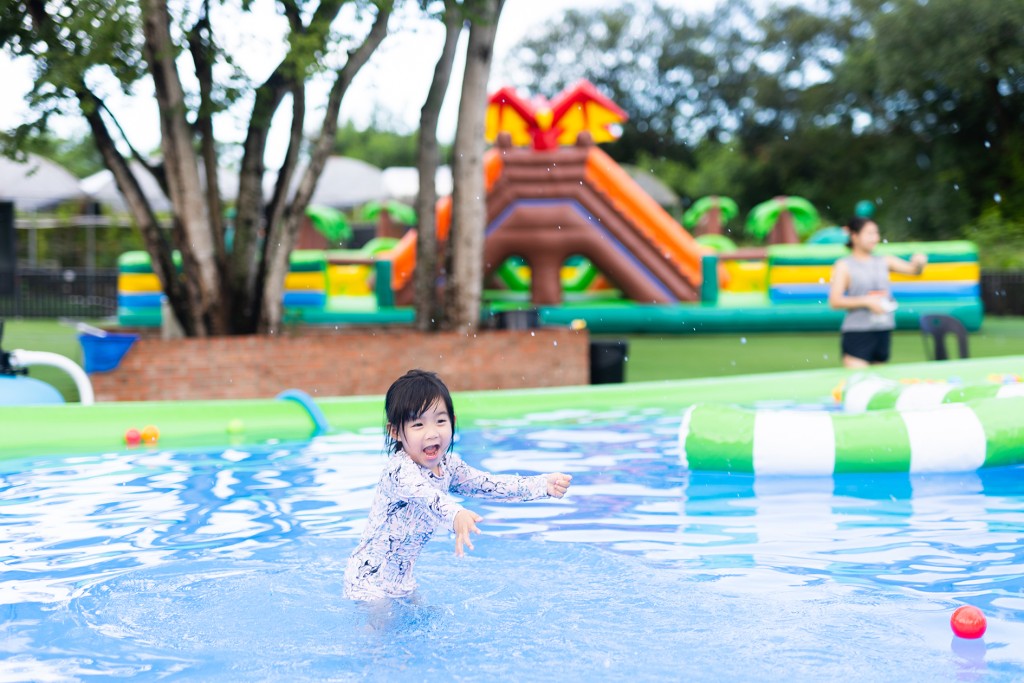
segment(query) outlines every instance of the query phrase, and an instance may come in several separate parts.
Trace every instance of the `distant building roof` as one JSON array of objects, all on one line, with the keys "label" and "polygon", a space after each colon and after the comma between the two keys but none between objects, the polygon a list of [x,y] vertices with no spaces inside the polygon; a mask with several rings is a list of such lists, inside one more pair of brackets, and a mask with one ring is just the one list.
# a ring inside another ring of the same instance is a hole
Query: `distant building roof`
[{"label": "distant building roof", "polygon": [[[379,168],[361,160],[339,156],[333,156],[328,158],[309,204],[348,210],[372,201],[394,199],[412,201],[391,193],[385,181],[385,173]],[[82,194],[122,211],[127,208],[110,171],[104,170],[81,181]],[[155,211],[171,211],[171,205],[155,178],[139,162],[132,162],[130,166]],[[239,179],[233,171],[222,170],[219,174],[221,193],[225,200],[237,199]],[[416,168],[404,169],[390,175],[392,186],[402,193],[410,186],[407,172],[412,171],[411,197],[416,197]],[[274,187],[274,176],[268,173],[263,184],[264,197],[270,198]],[[291,190],[296,190],[305,167],[299,167],[293,177]],[[438,169],[439,193],[444,185],[445,170]],[[450,168],[448,169],[445,195],[451,192]]]},{"label": "distant building roof", "polygon": [[[386,198],[381,169],[361,160],[340,156],[333,156],[328,158],[309,204],[348,210],[374,200],[380,201]],[[294,175],[291,187],[292,193],[298,185],[305,170],[305,166],[300,166]],[[274,186],[274,177],[268,175],[264,187],[265,196],[270,196]]]},{"label": "distant building roof", "polygon": [[[108,206],[116,211],[127,211],[127,206],[124,199],[117,186],[112,172],[108,170],[103,170],[83,179],[80,184],[82,190],[94,201]],[[154,176],[140,162],[134,161],[129,164],[130,169],[138,182],[143,194],[148,200],[153,212],[166,212],[171,210],[170,202],[163,192]]]},{"label": "distant building roof", "polygon": [[681,200],[676,193],[653,173],[634,166],[622,164],[623,168],[640,186],[650,196],[660,205],[665,208],[677,208],[681,206]]},{"label": "distant building roof", "polygon": [[27,161],[23,163],[4,157],[0,157],[0,201],[13,201],[17,210],[36,211],[54,207],[66,201],[83,197],[78,178],[57,163],[34,154],[29,154]]},{"label": "distant building roof", "polygon": [[[108,170],[103,170],[80,181],[81,190],[94,201],[107,205],[117,211],[127,211],[127,206],[117,186],[112,173]],[[138,182],[143,193],[147,198],[154,212],[168,212],[172,209],[171,204],[156,179],[143,164],[133,160],[129,165]],[[217,173],[222,199],[233,201],[237,198],[239,179],[233,171],[223,169]],[[206,176],[200,167],[201,180]]]}]

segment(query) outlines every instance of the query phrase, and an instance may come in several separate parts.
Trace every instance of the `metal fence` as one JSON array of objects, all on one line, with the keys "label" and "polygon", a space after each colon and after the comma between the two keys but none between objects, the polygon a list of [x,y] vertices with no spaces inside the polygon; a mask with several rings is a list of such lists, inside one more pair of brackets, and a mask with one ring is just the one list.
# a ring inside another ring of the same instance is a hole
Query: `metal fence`
[{"label": "metal fence", "polygon": [[994,272],[990,271],[982,273],[981,282],[981,292],[984,309],[986,314],[1000,316],[1024,316],[1024,271],[1016,271]]},{"label": "metal fence", "polygon": [[[14,279],[13,294],[0,294],[0,317],[45,318],[71,317],[76,318],[100,318],[114,316],[117,312],[117,269],[38,269],[21,267],[17,270]],[[985,314],[999,316],[1024,316],[1024,271],[984,272],[981,278],[981,293]]]},{"label": "metal fence", "polygon": [[117,269],[54,269],[18,268],[14,275],[13,293],[0,294],[0,317],[21,318],[101,318],[114,316],[117,312]]}]

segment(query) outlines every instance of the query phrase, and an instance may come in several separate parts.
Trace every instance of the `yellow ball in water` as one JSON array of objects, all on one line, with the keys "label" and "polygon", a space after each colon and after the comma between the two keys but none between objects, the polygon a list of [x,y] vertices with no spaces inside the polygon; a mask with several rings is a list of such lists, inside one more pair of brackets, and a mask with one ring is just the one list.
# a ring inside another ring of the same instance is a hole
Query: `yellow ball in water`
[{"label": "yellow ball in water", "polygon": [[232,434],[242,434],[245,430],[245,425],[243,419],[236,418],[229,421],[227,425],[227,433]]},{"label": "yellow ball in water", "polygon": [[159,440],[160,434],[159,429],[152,425],[148,425],[141,430],[140,435],[143,443],[151,444],[155,443]]}]

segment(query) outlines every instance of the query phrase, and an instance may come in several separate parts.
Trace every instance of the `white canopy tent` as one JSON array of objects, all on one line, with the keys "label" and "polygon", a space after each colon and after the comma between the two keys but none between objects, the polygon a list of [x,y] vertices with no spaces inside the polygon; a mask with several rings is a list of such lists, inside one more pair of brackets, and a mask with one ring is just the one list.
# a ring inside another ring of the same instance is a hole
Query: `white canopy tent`
[{"label": "white canopy tent", "polygon": [[[419,183],[418,170],[414,167],[389,167],[382,171],[385,194],[385,199],[392,199],[410,205],[414,203],[419,190]],[[450,166],[438,166],[435,176],[435,188],[438,198],[451,194],[453,187],[452,172]]]},{"label": "white canopy tent", "polygon": [[0,200],[13,202],[17,210],[33,212],[53,208],[66,201],[84,198],[84,194],[80,188],[78,178],[57,163],[34,154],[29,154],[26,162],[20,162],[4,157],[0,157]]}]

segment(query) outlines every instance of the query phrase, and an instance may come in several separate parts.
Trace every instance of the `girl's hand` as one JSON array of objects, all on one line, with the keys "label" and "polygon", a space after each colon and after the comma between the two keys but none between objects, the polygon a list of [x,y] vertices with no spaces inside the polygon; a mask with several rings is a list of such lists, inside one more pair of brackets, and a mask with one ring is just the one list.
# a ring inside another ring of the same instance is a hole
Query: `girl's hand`
[{"label": "girl's hand", "polygon": [[873,314],[883,314],[891,311],[891,306],[890,301],[887,297],[880,295],[868,295],[866,303],[867,303],[867,307]]},{"label": "girl's hand", "polygon": [[471,550],[475,549],[470,539],[470,532],[478,534],[481,532],[475,524],[483,519],[480,515],[468,510],[462,510],[456,514],[453,525],[456,536],[456,548],[455,552],[456,556],[460,557],[464,556],[464,546]]},{"label": "girl's hand", "polygon": [[547,476],[547,492],[549,496],[560,498],[564,496],[570,485],[572,477],[569,475],[561,473],[552,473]]},{"label": "girl's hand", "polygon": [[916,253],[911,256],[910,262],[915,268],[917,274],[921,274],[928,262],[928,258],[926,254],[920,253]]}]

